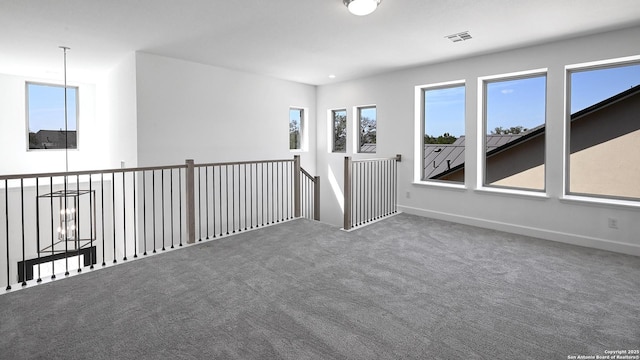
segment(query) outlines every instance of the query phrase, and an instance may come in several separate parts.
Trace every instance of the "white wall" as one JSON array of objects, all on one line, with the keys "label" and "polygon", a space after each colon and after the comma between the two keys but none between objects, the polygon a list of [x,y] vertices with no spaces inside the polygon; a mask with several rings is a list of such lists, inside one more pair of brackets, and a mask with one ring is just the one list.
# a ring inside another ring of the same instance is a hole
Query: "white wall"
[{"label": "white wall", "polygon": [[[406,212],[561,241],[640,255],[640,207],[617,206],[559,200],[563,193],[563,166],[564,95],[565,65],[636,55],[640,54],[640,27],[629,29],[443,63],[419,67],[358,80],[319,87],[317,99],[318,137],[318,173],[325,180],[333,173],[337,179],[338,188],[332,187],[329,180],[323,182],[322,220],[338,225],[342,222],[342,214],[339,198],[342,190],[343,162],[344,154],[331,154],[327,139],[329,128],[327,110],[347,107],[349,129],[353,129],[352,106],[375,103],[378,107],[378,156],[392,156],[397,153],[404,155],[399,168],[399,208]],[[546,178],[547,198],[501,194],[476,190],[477,158],[477,119],[478,77],[535,69],[548,68],[547,83],[547,159]],[[414,87],[419,85],[452,81],[466,78],[466,189],[459,189],[413,184],[414,154]],[[608,217],[617,218],[619,229],[608,229]],[[357,158],[363,156],[347,152]],[[348,151],[354,146],[349,142]]]},{"label": "white wall", "polygon": [[107,73],[97,86],[97,107],[104,150],[102,154],[104,158],[102,168],[119,168],[123,160],[126,167],[137,167],[137,131],[136,82],[136,70],[135,53],[131,53]]},{"label": "white wall", "polygon": [[289,106],[308,108],[309,150],[301,153],[303,167],[313,174],[315,170],[315,141],[316,87],[302,84],[164,57],[142,53],[136,53],[137,71],[138,159],[140,166],[167,164],[183,164],[186,159],[194,159],[196,163],[292,158],[294,153],[289,150],[288,128]]}]

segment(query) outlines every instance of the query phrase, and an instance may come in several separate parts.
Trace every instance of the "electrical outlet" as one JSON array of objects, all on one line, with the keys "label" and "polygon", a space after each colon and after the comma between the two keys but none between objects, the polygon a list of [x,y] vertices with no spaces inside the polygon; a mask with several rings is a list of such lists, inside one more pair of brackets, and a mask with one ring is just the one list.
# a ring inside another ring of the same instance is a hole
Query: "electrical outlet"
[{"label": "electrical outlet", "polygon": [[618,220],[615,218],[608,218],[608,227],[612,229],[618,229]]},{"label": "electrical outlet", "polygon": [[406,198],[410,198],[410,194],[411,195],[409,191],[407,191],[406,194]]}]

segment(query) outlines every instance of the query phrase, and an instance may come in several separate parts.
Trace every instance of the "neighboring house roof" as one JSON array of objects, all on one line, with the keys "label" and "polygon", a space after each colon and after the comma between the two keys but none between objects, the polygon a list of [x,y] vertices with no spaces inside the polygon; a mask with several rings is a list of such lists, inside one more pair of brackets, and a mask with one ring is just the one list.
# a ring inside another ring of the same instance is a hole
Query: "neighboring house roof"
[{"label": "neighboring house roof", "polygon": [[487,147],[487,151],[493,150],[513,141],[525,135],[526,131],[519,134],[493,134],[487,135],[487,141],[486,145]]},{"label": "neighboring house roof", "polygon": [[375,153],[376,151],[377,145],[375,144],[368,143],[366,144],[362,144],[359,152],[364,153]]},{"label": "neighboring house roof", "polygon": [[612,104],[625,98],[640,92],[640,84],[630,88],[613,96],[591,106],[576,112],[571,115],[571,121],[577,120],[593,112]]},{"label": "neighboring house roof", "polygon": [[425,144],[424,149],[424,174],[425,178],[431,178],[458,166],[464,163],[465,137],[461,135],[453,144]]},{"label": "neighboring house roof", "polygon": [[[463,167],[465,160],[464,151],[465,153],[465,137],[461,136],[453,144],[425,144],[424,154],[425,158],[424,165],[424,178],[431,179],[440,177],[453,171],[457,171]],[[519,134],[492,134],[487,136],[487,150],[490,152],[516,140],[528,134],[528,132],[524,132]]]},{"label": "neighboring house roof", "polygon": [[77,147],[77,140],[76,131],[68,131],[65,137],[65,130],[39,130],[35,135],[35,144],[30,144],[36,146],[36,148],[47,149],[47,148],[54,149],[65,149],[65,141],[71,149]]},{"label": "neighboring house roof", "polygon": [[[425,158],[424,178],[431,179],[437,179],[449,174],[464,169],[464,135],[450,145],[437,145],[433,144],[425,145],[425,150],[424,154]],[[546,128],[544,124],[519,134],[493,135],[487,135],[487,157],[488,157],[515,147],[534,137],[544,135]],[[571,115],[571,123],[589,114],[599,110],[633,95],[640,94],[640,84],[625,91],[619,93],[613,96]],[[438,148],[440,154],[433,154]],[[447,161],[451,161],[448,167]]]}]

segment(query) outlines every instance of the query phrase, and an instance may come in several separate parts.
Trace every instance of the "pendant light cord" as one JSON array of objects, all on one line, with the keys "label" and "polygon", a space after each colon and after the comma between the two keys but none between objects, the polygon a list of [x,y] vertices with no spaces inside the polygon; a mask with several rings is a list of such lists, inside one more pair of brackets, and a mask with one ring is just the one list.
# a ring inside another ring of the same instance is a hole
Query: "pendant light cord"
[{"label": "pendant light cord", "polygon": [[60,46],[63,51],[64,78],[64,110],[65,132],[65,172],[69,171],[68,147],[68,120],[67,97],[67,64],[66,59],[68,47]]}]

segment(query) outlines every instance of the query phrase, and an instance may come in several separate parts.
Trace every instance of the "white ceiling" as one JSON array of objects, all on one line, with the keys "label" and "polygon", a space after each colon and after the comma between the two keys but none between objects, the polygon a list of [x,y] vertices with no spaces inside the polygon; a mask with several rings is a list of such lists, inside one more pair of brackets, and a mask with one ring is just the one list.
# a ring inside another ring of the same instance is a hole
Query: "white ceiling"
[{"label": "white ceiling", "polygon": [[[135,50],[311,84],[326,84],[417,65],[524,46],[592,33],[640,25],[640,0],[383,0],[378,10],[367,17],[358,17],[350,14],[340,0],[25,0],[0,0],[0,72],[51,78],[59,77],[62,72],[62,52],[57,46],[68,46],[69,79],[79,81],[98,77]],[[468,30],[474,39],[455,44],[444,36]],[[328,74],[336,74],[336,79],[329,79]],[[639,43],[629,45],[640,48]]]}]

